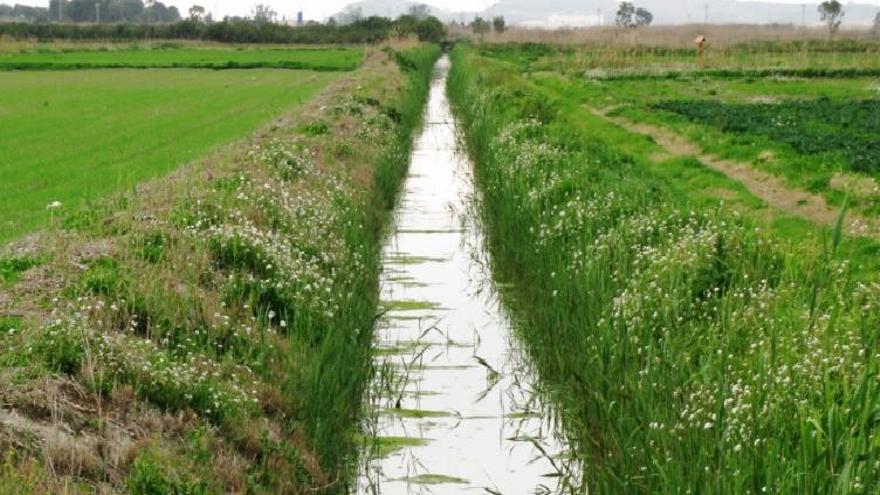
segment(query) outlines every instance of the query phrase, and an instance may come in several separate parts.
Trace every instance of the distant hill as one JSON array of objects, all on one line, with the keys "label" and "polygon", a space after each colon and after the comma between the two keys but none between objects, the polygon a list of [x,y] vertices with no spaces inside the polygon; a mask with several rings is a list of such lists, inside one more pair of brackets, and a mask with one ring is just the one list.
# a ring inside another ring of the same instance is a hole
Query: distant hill
[{"label": "distant hill", "polygon": [[[785,4],[755,1],[719,0],[635,0],[637,6],[645,7],[655,15],[655,24],[679,24],[703,22],[707,16],[710,23],[724,23],[763,24],[767,23],[800,24],[805,21],[810,26],[820,22],[816,4],[807,4],[805,8],[798,4]],[[510,24],[552,27],[597,25],[601,23],[612,25],[619,2],[614,0],[501,0],[493,6],[480,12],[459,13],[433,7],[430,12],[442,20],[471,20],[476,14],[485,17],[504,16]],[[345,10],[358,9],[365,16],[373,15],[396,17],[407,12],[411,6],[420,3],[408,0],[364,0],[349,5]],[[880,7],[872,5],[853,3],[846,3],[844,25],[870,26]]]},{"label": "distant hill", "polygon": [[408,13],[411,7],[422,4],[429,6],[430,14],[443,20],[448,21],[453,19],[453,15],[450,11],[432,6],[425,3],[408,0],[363,0],[349,4],[341,11],[333,16],[338,21],[344,23],[351,21],[353,16],[359,15],[363,17],[378,16],[382,17],[395,18]]}]

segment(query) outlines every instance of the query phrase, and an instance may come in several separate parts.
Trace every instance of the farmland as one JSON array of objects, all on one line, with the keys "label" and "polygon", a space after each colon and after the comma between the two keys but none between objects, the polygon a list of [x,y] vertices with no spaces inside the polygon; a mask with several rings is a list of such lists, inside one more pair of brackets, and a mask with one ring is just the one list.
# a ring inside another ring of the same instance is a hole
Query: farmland
[{"label": "farmland", "polygon": [[[144,69],[121,69],[6,72],[2,79],[4,220],[3,240],[9,243],[0,256],[0,402],[0,493],[90,493],[97,487],[119,493],[295,493],[327,491],[352,477],[360,444],[360,401],[371,372],[371,327],[376,310],[379,238],[407,160],[412,134],[419,121],[437,48],[410,44],[352,51],[360,65],[353,71]],[[317,57],[332,61],[349,50],[330,50]]]},{"label": "farmland", "polygon": [[[674,51],[655,50],[653,63],[616,72],[619,67],[596,65],[590,48],[493,45],[457,49],[450,90],[476,163],[497,277],[514,287],[506,294],[520,318],[519,332],[565,419],[566,428],[584,466],[586,485],[599,493],[868,493],[877,489],[876,423],[868,419],[878,408],[876,347],[877,243],[870,231],[854,224],[874,222],[876,191],[840,179],[870,185],[875,173],[876,80],[845,68],[830,76],[809,54],[785,67],[739,67],[732,47],[729,65],[701,70]],[[627,60],[633,52],[623,47],[605,60]],[[773,47],[751,59],[769,60]]]},{"label": "farmland", "polygon": [[209,69],[256,68],[299,69],[326,71],[345,71],[355,69],[361,60],[362,53],[360,49],[332,48],[256,48],[244,46],[234,49],[217,47],[209,48],[190,48],[175,46],[146,48],[134,45],[104,46],[97,49],[87,50],[43,48],[0,54],[0,70],[65,70],[95,68],[205,68]]},{"label": "farmland", "polygon": [[[518,493],[877,493],[880,489],[880,185],[880,44],[861,37],[818,42],[797,29],[774,41],[720,41],[698,60],[688,45],[693,27],[662,29],[497,33],[457,43],[450,51],[403,36],[359,48],[225,45],[196,40],[125,43],[16,41],[0,52],[0,386],[0,493],[422,493]],[[580,42],[515,43],[512,38],[581,36]],[[33,25],[19,28],[99,32],[104,26]]]},{"label": "farmland", "polygon": [[5,189],[0,204],[0,241],[5,241],[46,223],[50,216],[45,207],[56,200],[69,210],[112,191],[128,188],[141,181],[160,176],[222,144],[251,132],[260,124],[304,101],[337,77],[329,73],[277,70],[230,71],[150,70],[95,70],[45,73],[36,71],[6,73],[0,80],[0,179]]}]

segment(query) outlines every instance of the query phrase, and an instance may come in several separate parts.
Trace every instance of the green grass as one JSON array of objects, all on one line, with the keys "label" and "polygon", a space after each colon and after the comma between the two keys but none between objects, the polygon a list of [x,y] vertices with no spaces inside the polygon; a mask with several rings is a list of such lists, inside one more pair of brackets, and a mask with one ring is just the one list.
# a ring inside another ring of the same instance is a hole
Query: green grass
[{"label": "green grass", "polygon": [[[143,180],[160,176],[203,155],[211,149],[247,134],[259,125],[304,101],[335,78],[334,74],[295,71],[261,70],[212,72],[194,70],[107,70],[64,72],[18,72],[5,74],[0,80],[0,179],[4,192],[0,197],[0,243],[48,223],[52,215],[59,216],[109,192],[130,187]],[[47,211],[47,206],[56,200],[62,203],[60,211]]]},{"label": "green grass", "polygon": [[362,50],[351,48],[278,48],[274,49],[258,48],[221,49],[215,48],[136,49],[124,48],[113,50],[65,50],[61,51],[45,50],[0,54],[0,70],[61,70],[111,68],[205,68],[214,69],[257,68],[302,69],[322,71],[346,71],[355,69],[359,64],[363,55]]},{"label": "green grass", "polygon": [[27,257],[17,257],[15,258],[0,258],[0,287],[6,285],[10,285],[16,282],[20,279],[22,273],[39,264],[39,260]]},{"label": "green grass", "polygon": [[[746,192],[688,160],[668,160],[656,166],[647,159],[657,145],[587,117],[577,84],[553,84],[524,74],[517,57],[482,57],[462,45],[455,50],[449,90],[476,165],[495,276],[510,286],[503,295],[516,314],[517,330],[560,412],[590,493],[876,493],[880,486],[880,449],[876,413],[880,407],[877,358],[880,292],[874,284],[861,282],[853,252],[867,257],[872,249],[841,235],[841,229],[821,229],[784,217],[769,227],[748,212],[758,206]],[[705,187],[729,191],[741,211],[723,205]]]}]

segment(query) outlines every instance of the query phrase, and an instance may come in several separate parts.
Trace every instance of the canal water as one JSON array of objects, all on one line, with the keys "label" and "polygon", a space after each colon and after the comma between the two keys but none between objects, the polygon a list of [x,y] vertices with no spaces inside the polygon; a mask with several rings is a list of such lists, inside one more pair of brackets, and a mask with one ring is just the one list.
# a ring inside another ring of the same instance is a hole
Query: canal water
[{"label": "canal water", "polygon": [[438,63],[429,98],[425,124],[412,153],[410,169],[395,216],[394,227],[384,246],[384,268],[381,281],[384,315],[377,327],[377,373],[370,398],[376,442],[360,473],[357,488],[358,494],[530,494],[573,493],[577,483],[567,466],[564,444],[557,435],[557,425],[535,389],[535,379],[518,345],[489,275],[482,233],[473,213],[475,194],[471,164],[459,141],[445,91],[450,61],[445,55]]}]

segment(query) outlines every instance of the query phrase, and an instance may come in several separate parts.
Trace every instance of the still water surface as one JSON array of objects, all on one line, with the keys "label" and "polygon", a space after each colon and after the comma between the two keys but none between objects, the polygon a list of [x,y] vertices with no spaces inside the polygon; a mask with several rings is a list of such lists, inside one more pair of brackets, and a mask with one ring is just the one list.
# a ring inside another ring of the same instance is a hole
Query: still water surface
[{"label": "still water surface", "polygon": [[555,433],[557,428],[533,386],[535,382],[498,300],[488,272],[482,234],[472,212],[475,193],[470,160],[460,146],[445,90],[449,59],[444,56],[438,63],[431,90],[424,127],[415,144],[409,172],[395,216],[395,226],[384,247],[384,269],[382,277],[382,302],[386,312],[376,329],[379,351],[376,365],[386,373],[379,373],[374,383],[372,403],[375,413],[375,432],[390,454],[367,461],[358,480],[358,494],[440,494],[486,493],[510,495],[572,492],[563,443]]}]

